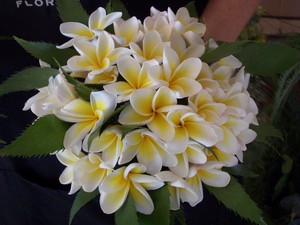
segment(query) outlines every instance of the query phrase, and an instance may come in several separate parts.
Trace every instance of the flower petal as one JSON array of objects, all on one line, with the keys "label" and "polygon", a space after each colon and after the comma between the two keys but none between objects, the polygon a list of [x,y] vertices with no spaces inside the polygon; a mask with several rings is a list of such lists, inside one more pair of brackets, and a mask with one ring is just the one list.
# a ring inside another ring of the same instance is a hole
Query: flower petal
[{"label": "flower petal", "polygon": [[155,115],[153,118],[147,125],[150,130],[157,135],[163,140],[168,141],[166,140],[171,140],[174,136],[175,135],[175,131],[173,126],[172,124],[163,114],[159,113],[155,113]]},{"label": "flower petal", "polygon": [[68,37],[74,38],[75,37],[80,36],[84,36],[92,38],[94,35],[92,31],[86,26],[83,24],[76,22],[65,22],[60,25],[60,32],[64,35]]},{"label": "flower petal", "polygon": [[227,186],[230,180],[230,175],[226,172],[222,171],[218,169],[213,169],[207,170],[204,168],[198,171],[199,176],[200,176],[202,181],[206,184],[210,186],[217,187],[223,187]]},{"label": "flower petal", "polygon": [[[166,47],[163,54],[163,65],[166,76],[168,74],[172,75],[170,74],[175,71],[175,70],[179,64],[179,58],[177,54],[174,50],[169,47]],[[169,81],[171,77],[167,77],[168,82]]]},{"label": "flower petal", "polygon": [[160,171],[162,167],[162,161],[160,156],[155,147],[155,146],[149,138],[145,137],[147,138],[144,138],[142,145],[139,146],[139,150],[137,154],[137,158],[140,163],[146,166],[147,170],[147,173],[152,174],[154,174]]},{"label": "flower petal", "polygon": [[99,26],[98,29],[104,29],[110,25],[115,21],[120,18],[121,18],[122,14],[121,12],[113,12],[109,14],[102,20],[100,28]]},{"label": "flower petal", "polygon": [[185,123],[185,128],[187,129],[189,136],[189,137],[198,142],[208,147],[212,146],[217,143],[218,139],[217,135],[214,129],[211,127],[203,123],[190,122],[186,123],[188,122]]},{"label": "flower petal", "polygon": [[172,79],[175,80],[181,78],[187,78],[196,79],[201,70],[201,68],[202,64],[200,59],[196,58],[189,58],[185,60],[177,67],[172,76]]},{"label": "flower petal", "polygon": [[146,33],[143,39],[143,49],[144,57],[147,59],[152,59],[151,56],[152,51],[156,48],[157,44],[161,43],[162,41],[160,36],[158,32],[154,30],[153,30]]},{"label": "flower petal", "polygon": [[148,175],[142,174],[135,174],[131,176],[131,181],[136,182],[134,183],[139,183],[141,186],[147,190],[154,190],[158,189],[164,185],[164,182],[161,181],[156,178],[156,177]]},{"label": "flower petal", "polygon": [[98,33],[97,49],[96,54],[97,52],[97,61],[101,63],[115,47],[113,39],[109,35],[106,31],[102,31]]},{"label": "flower petal", "polygon": [[121,165],[129,162],[135,157],[139,149],[139,147],[135,145],[126,145],[125,143],[125,146],[122,152],[121,153],[118,163]]},{"label": "flower petal", "polygon": [[148,116],[152,115],[153,111],[152,105],[152,101],[154,97],[155,93],[155,90],[151,88],[147,88],[143,89],[139,89],[132,93],[131,97],[130,98],[130,102],[135,111],[140,114],[144,116]]},{"label": "flower petal", "polygon": [[185,153],[181,153],[176,155],[178,163],[177,165],[173,167],[169,167],[170,170],[176,175],[182,178],[183,178],[187,177],[189,170],[189,164],[187,156]]},{"label": "flower petal", "polygon": [[120,189],[118,192],[111,193],[101,192],[100,199],[100,205],[103,212],[107,214],[111,214],[115,212],[122,206],[126,199],[128,195],[129,189],[129,185],[126,185],[125,188]]},{"label": "flower petal", "polygon": [[98,91],[96,92],[91,92],[90,96],[91,102],[92,107],[94,111],[99,110],[103,112],[105,117],[106,117],[112,113],[115,109],[117,105],[117,102],[116,95],[110,94],[105,91]]},{"label": "flower petal", "polygon": [[104,8],[100,7],[92,13],[91,14],[89,18],[88,24],[89,22],[89,27],[92,29],[96,29],[101,25],[99,25],[103,19],[106,15],[106,12]]},{"label": "flower petal", "polygon": [[120,73],[124,78],[130,85],[133,88],[138,88],[138,81],[139,75],[141,68],[140,64],[134,59],[132,57],[128,56],[123,56],[118,60],[117,65]]},{"label": "flower petal", "polygon": [[69,128],[65,134],[64,141],[64,146],[65,148],[69,148],[76,144],[77,143],[83,140],[93,127],[95,123],[92,121],[93,122],[87,121],[89,122],[83,122],[74,124]]},{"label": "flower petal", "polygon": [[154,98],[153,99],[152,108],[154,109],[158,109],[165,106],[171,105],[175,105],[177,104],[177,100],[176,97],[172,91],[168,88],[163,86],[164,87],[160,87],[155,94]]},{"label": "flower petal", "polygon": [[226,126],[221,126],[222,130],[223,130],[224,136],[223,140],[222,140],[217,143],[216,142],[216,147],[220,150],[226,153],[232,154],[236,154],[237,152],[240,148],[240,146],[236,137],[231,130],[225,127]]},{"label": "flower petal", "polygon": [[196,164],[204,164],[207,160],[207,158],[203,150],[204,148],[203,146],[198,143],[193,141],[189,141],[188,148],[187,146],[186,152],[188,159],[189,162]]},{"label": "flower petal", "polygon": [[144,214],[149,215],[153,212],[154,208],[154,205],[152,200],[150,196],[147,192],[140,184],[133,182],[132,183],[130,187],[130,193],[134,201],[136,208],[137,211]]},{"label": "flower petal", "polygon": [[125,180],[123,175],[125,170],[125,167],[122,167],[118,169],[111,173],[103,179],[103,181],[100,186],[99,189],[100,193],[106,193],[113,194],[122,190],[123,189],[125,189],[128,184],[129,180]]},{"label": "flower petal", "polygon": [[181,153],[185,151],[187,147],[189,139],[189,135],[185,127],[176,127],[175,129],[175,133],[172,140],[168,141],[165,145],[169,152],[176,154],[177,154]]},{"label": "flower petal", "polygon": [[130,105],[126,107],[125,108],[120,114],[119,117],[119,123],[126,125],[144,125],[148,123],[152,120],[153,116],[152,115],[146,116],[140,115],[142,114],[137,113],[131,105]]}]

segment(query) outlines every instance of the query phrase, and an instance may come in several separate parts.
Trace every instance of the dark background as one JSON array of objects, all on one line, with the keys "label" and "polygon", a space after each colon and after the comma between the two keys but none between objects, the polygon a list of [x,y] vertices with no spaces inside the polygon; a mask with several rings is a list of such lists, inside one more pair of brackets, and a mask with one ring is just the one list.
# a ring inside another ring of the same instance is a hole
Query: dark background
[{"label": "dark background", "polygon": [[[64,186],[59,183],[58,178],[64,168],[58,161],[55,156],[40,158],[0,158],[0,225],[64,225],[68,223],[69,213],[74,196],[68,196],[69,185]],[[26,6],[25,0],[17,9],[17,0],[0,0],[0,35],[10,36],[14,35],[26,40],[50,42],[60,44],[67,40],[59,32],[60,21],[55,7],[46,5],[46,0],[43,0],[43,6]],[[5,114],[7,118],[0,118],[0,139],[9,143],[22,133],[25,127],[29,125],[36,117],[29,111],[21,111],[27,99],[36,93],[36,91],[9,94],[0,98],[0,114]],[[219,204],[210,194],[205,192],[203,202],[193,208],[185,204],[184,208],[188,225],[217,225],[248,224]],[[0,83],[6,79],[15,72],[31,66],[38,66],[38,61],[34,59],[12,40],[0,40]],[[142,20],[149,15],[151,5],[160,10],[166,10],[169,5],[174,12],[189,1],[155,0],[140,0],[138,1],[123,1],[129,13]],[[99,206],[97,198],[79,211],[74,220],[74,225],[107,225],[114,224],[112,215],[104,215]],[[100,6],[104,6],[107,1],[81,0],[82,4],[89,14]],[[196,1],[197,9],[201,13],[207,1]],[[34,0],[27,0],[27,4],[34,4]]]}]

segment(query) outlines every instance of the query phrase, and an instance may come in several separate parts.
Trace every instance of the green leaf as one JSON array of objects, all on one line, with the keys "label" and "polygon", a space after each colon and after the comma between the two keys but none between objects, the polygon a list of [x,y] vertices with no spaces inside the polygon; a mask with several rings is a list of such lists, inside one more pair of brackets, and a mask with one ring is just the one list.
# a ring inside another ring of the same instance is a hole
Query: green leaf
[{"label": "green leaf", "polygon": [[291,172],[293,165],[293,159],[287,155],[285,154],[283,155],[282,156],[282,157],[284,161],[282,165],[281,170],[283,174],[287,174]]},{"label": "green leaf", "polygon": [[282,140],[283,138],[281,131],[276,128],[271,124],[267,124],[267,123],[260,122],[259,125],[260,126],[252,126],[252,125],[249,127],[257,133],[257,137],[256,137],[255,141],[258,142],[268,143],[268,138],[273,137],[277,138]]},{"label": "green leaf", "polygon": [[59,64],[59,67],[62,71],[65,76],[66,79],[70,84],[74,85],[74,88],[78,95],[84,100],[90,102],[90,95],[93,90],[94,89],[89,88],[88,86],[72,77],[64,71],[62,67]]},{"label": "green leaf", "polygon": [[228,208],[232,210],[241,217],[250,221],[253,223],[261,225],[266,225],[266,224],[263,219],[261,214],[262,214],[261,210],[257,207],[255,202],[251,199],[238,182],[232,176],[230,182],[227,186],[223,188],[219,188],[215,187],[205,186],[208,190],[211,193],[221,202]]},{"label": "green leaf", "polygon": [[134,225],[139,225],[137,214],[133,198],[131,196],[129,194],[126,200],[122,206],[115,214],[115,219],[116,225],[129,225],[127,224]]},{"label": "green leaf", "polygon": [[6,142],[5,141],[0,139],[0,144],[6,144]]},{"label": "green leaf", "polygon": [[289,96],[293,89],[300,79],[300,64],[297,65],[284,72],[280,77],[278,82],[278,86],[276,90],[275,95],[273,102],[273,110],[271,116],[271,121],[274,123],[278,122],[280,119],[281,112],[284,107]]},{"label": "green leaf", "polygon": [[[7,118],[7,116],[3,114],[0,114],[0,118]],[[1,89],[1,85],[0,87]]]},{"label": "green leaf", "polygon": [[233,167],[224,167],[224,169],[223,170],[231,174],[232,175],[244,177],[253,178],[258,177],[258,175],[248,169],[246,166],[238,164],[239,165],[237,165]]},{"label": "green leaf", "polygon": [[43,156],[48,155],[58,150],[64,149],[63,142],[65,133],[71,125],[57,118],[53,115],[47,115],[36,120],[30,127],[26,129],[24,133],[14,141],[0,150],[0,156],[24,157]]},{"label": "green leaf", "polygon": [[281,194],[283,190],[286,186],[288,182],[289,176],[288,174],[283,174],[278,181],[275,186],[274,189],[272,196],[272,200],[274,200]]},{"label": "green leaf", "polygon": [[13,40],[13,37],[8,35],[0,35],[0,41],[7,40]]},{"label": "green leaf", "polygon": [[76,85],[75,88],[75,90],[80,97],[84,100],[89,102],[90,100],[90,95],[92,91],[92,89],[84,85]]},{"label": "green leaf", "polygon": [[42,42],[33,42],[24,40],[17,37],[14,37],[15,40],[30,54],[34,57],[43,61],[49,64],[54,67],[58,66],[55,60],[56,59],[61,65],[65,65],[67,62],[67,60],[76,54],[76,51],[72,49],[58,49],[54,44]]},{"label": "green leaf", "polygon": [[125,20],[129,19],[130,15],[129,15],[128,11],[125,6],[121,0],[111,0],[107,3],[106,10],[108,15],[108,13],[117,12],[122,12],[122,18]]},{"label": "green leaf", "polygon": [[140,126],[135,126],[131,125],[133,126],[128,125],[128,126],[123,125],[121,128],[122,130],[122,140],[126,135],[126,134],[130,132],[139,127]]},{"label": "green leaf", "polygon": [[180,225],[186,225],[186,223],[184,213],[182,208],[178,209],[180,210],[172,211],[170,211],[170,225],[174,225],[178,223],[175,222],[178,221]]},{"label": "green leaf", "polygon": [[240,51],[242,48],[250,43],[249,41],[238,41],[229,43],[225,42],[223,43],[217,48],[212,50],[205,53],[201,58],[202,61],[207,63],[210,64],[214,62],[230,55],[232,55]]},{"label": "green leaf", "polygon": [[195,1],[192,1],[188,3],[184,6],[188,9],[188,10],[191,17],[194,17],[199,18],[199,16],[195,5]]},{"label": "green leaf", "polygon": [[243,48],[235,55],[244,65],[247,72],[259,75],[266,76],[270,76],[279,74],[284,72],[294,65],[300,61],[300,52],[297,50],[281,44],[273,43],[250,43]]},{"label": "green leaf", "polygon": [[22,91],[26,91],[42,87],[48,85],[48,81],[49,77],[56,75],[60,72],[56,69],[49,68],[31,67],[18,72],[13,75],[1,84],[0,85],[0,96],[13,92]]},{"label": "green leaf", "polygon": [[79,0],[58,0],[56,1],[57,7],[57,9],[59,13],[60,17],[63,22],[78,22],[87,25],[89,16],[82,6]]},{"label": "green leaf", "polygon": [[99,193],[98,189],[97,189],[92,192],[85,192],[82,190],[80,190],[77,194],[72,206],[70,213],[69,219],[69,223],[67,224],[71,225],[71,224],[76,213],[85,205],[96,197]]},{"label": "green leaf", "polygon": [[153,201],[154,205],[154,210],[152,214],[150,215],[139,214],[138,216],[140,220],[140,225],[151,225],[155,224],[164,225],[169,225],[170,221],[170,206],[169,193],[167,185],[166,185],[161,188],[157,190],[153,191],[149,191],[149,193]]}]

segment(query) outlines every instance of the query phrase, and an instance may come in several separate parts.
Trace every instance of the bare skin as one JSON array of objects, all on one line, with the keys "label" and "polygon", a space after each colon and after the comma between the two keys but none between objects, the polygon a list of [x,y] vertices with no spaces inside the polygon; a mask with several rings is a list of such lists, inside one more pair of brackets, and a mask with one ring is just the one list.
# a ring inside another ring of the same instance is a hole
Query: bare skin
[{"label": "bare skin", "polygon": [[259,4],[260,4],[261,0],[210,0],[207,5],[200,19],[204,23],[206,24],[207,28],[205,39],[213,38],[215,40],[231,42],[236,40],[243,29],[251,17],[254,13]]}]

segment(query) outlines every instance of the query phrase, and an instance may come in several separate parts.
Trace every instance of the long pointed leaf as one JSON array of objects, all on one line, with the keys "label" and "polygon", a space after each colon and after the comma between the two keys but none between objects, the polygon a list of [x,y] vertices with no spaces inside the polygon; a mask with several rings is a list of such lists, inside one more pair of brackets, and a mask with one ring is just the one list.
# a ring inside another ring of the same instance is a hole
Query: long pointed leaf
[{"label": "long pointed leaf", "polygon": [[17,37],[14,37],[15,40],[30,54],[34,57],[43,61],[49,64],[54,67],[57,67],[57,62],[56,64],[55,58],[61,65],[65,65],[68,59],[72,57],[72,56],[76,54],[75,50],[71,49],[58,49],[54,44],[42,42],[35,42],[27,41]]},{"label": "long pointed leaf", "polygon": [[82,6],[79,0],[57,0],[56,2],[58,11],[61,19],[62,19],[63,22],[79,22],[85,24],[89,23],[88,22],[88,15]]},{"label": "long pointed leaf", "polygon": [[271,115],[271,121],[276,122],[277,122],[276,119],[280,118],[281,112],[287,100],[289,95],[293,89],[300,79],[300,64],[299,64],[295,67],[293,67],[282,74],[281,78],[280,76],[278,87],[275,94],[273,106],[273,111]]},{"label": "long pointed leaf", "polygon": [[237,53],[234,55],[244,64],[246,72],[253,73],[259,75],[265,76],[269,76],[281,74],[300,61],[300,51],[289,47],[285,45],[274,43],[250,43],[243,48]]},{"label": "long pointed leaf", "polygon": [[30,127],[26,129],[24,133],[14,141],[0,150],[0,156],[23,157],[45,156],[58,150],[63,149],[63,142],[65,133],[70,126],[70,124],[63,122],[53,115],[47,115],[36,120]]},{"label": "long pointed leaf", "polygon": [[195,17],[199,18],[201,16],[199,15],[198,14],[197,9],[195,5],[195,1],[192,1],[188,3],[183,7],[186,7],[187,8],[189,13],[191,17]]},{"label": "long pointed leaf", "polygon": [[110,0],[107,4],[106,9],[107,13],[118,12],[122,12],[122,18],[125,20],[129,18],[130,17],[128,11],[125,6],[121,0]]},{"label": "long pointed leaf", "polygon": [[152,214],[150,215],[139,214],[138,216],[139,216],[140,225],[151,225],[155,224],[164,225],[169,225],[170,221],[170,203],[168,187],[166,185],[161,188],[157,190],[149,192],[154,204],[154,210]]},{"label": "long pointed leaf", "polygon": [[49,68],[31,67],[32,68],[27,68],[23,70],[16,73],[9,78],[7,80],[0,84],[0,96],[10,93],[14,92],[23,91],[27,91],[31,90],[45,86],[47,86],[49,77],[56,75],[60,72],[56,69]]},{"label": "long pointed leaf", "polygon": [[96,197],[96,196],[100,194],[97,188],[95,191],[89,193],[82,190],[80,190],[77,194],[72,206],[70,213],[69,221],[69,225],[71,225],[71,224],[76,213],[85,205]]},{"label": "long pointed leaf", "polygon": [[261,225],[266,225],[262,217],[262,212],[261,211],[241,186],[232,176],[230,182],[227,186],[223,188],[219,188],[207,186],[205,186],[208,190],[211,193],[221,202],[228,208],[243,218],[252,222],[253,223]]},{"label": "long pointed leaf", "polygon": [[[180,225],[187,225],[186,222],[184,213],[182,208],[178,209],[180,210],[172,211],[170,211],[170,225],[174,225],[179,223]],[[178,223],[176,223],[177,221]]]},{"label": "long pointed leaf", "polygon": [[125,202],[122,206],[115,214],[115,219],[116,225],[128,225],[126,224],[135,225],[139,225],[137,214],[133,199],[132,198],[129,194]]},{"label": "long pointed leaf", "polygon": [[249,41],[238,41],[229,43],[226,42],[222,43],[219,47],[213,50],[206,52],[201,58],[201,60],[209,64],[213,63],[214,62],[230,55],[232,55],[238,52],[246,45],[250,43]]}]

